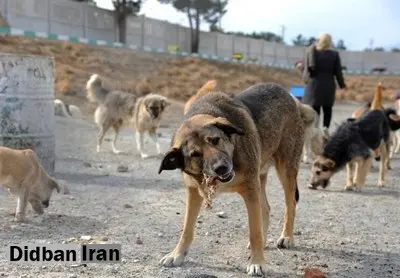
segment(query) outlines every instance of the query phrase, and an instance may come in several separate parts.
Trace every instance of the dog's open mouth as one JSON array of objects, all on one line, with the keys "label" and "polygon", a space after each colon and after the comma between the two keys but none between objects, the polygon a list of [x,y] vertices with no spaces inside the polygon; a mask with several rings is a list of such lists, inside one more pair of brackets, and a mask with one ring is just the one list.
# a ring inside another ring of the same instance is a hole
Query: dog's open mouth
[{"label": "dog's open mouth", "polygon": [[230,182],[234,177],[235,175],[235,173],[232,169],[232,171],[222,176],[216,176],[204,175],[205,180],[205,184],[208,186],[210,186],[216,184],[217,181],[224,183]]},{"label": "dog's open mouth", "polygon": [[215,196],[217,191],[217,181],[219,181],[222,183],[226,183],[231,181],[235,177],[235,173],[232,169],[232,171],[222,176],[213,176],[204,174],[203,185],[205,186],[198,190],[205,200],[205,207],[209,209],[211,209],[211,203]]}]

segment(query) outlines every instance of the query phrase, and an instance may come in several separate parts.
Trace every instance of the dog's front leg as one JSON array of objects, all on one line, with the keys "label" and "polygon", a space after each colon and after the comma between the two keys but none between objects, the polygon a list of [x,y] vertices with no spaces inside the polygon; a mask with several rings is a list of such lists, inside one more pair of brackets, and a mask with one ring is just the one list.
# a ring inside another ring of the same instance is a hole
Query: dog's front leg
[{"label": "dog's front leg", "polygon": [[150,132],[149,131],[149,135],[152,139],[156,146],[157,152],[160,156],[161,153],[161,150],[160,145],[158,141],[158,137],[156,132],[154,131]]},{"label": "dog's front leg", "polygon": [[197,187],[192,187],[186,186],[186,209],[184,221],[183,231],[181,235],[180,239],[177,245],[173,251],[165,256],[161,259],[160,264],[161,264],[167,267],[171,267],[178,266],[182,264],[188,252],[194,236],[194,230],[195,226],[200,210],[203,200],[198,191]]},{"label": "dog's front leg", "polygon": [[345,190],[350,191],[354,189],[354,181],[353,170],[354,163],[352,162],[348,162],[346,165],[347,178],[346,181]]},{"label": "dog's front leg", "polygon": [[370,157],[366,159],[361,159],[356,162],[356,171],[354,183],[356,192],[357,191],[361,191],[364,188],[366,179],[366,177],[370,169],[370,167],[372,163],[372,157]]},{"label": "dog's front leg", "polygon": [[247,273],[252,276],[257,276],[261,275],[265,272],[266,262],[264,255],[264,247],[263,224],[263,220],[261,216],[260,189],[259,185],[254,188],[246,188],[238,194],[241,195],[245,202],[247,208],[250,236],[249,234],[251,252],[250,263],[247,268]]},{"label": "dog's front leg", "polygon": [[28,200],[28,191],[26,190],[25,189],[22,193],[21,191],[19,195],[18,193],[17,205],[15,217],[15,221],[19,222],[23,222],[25,220],[25,216],[26,208]]},{"label": "dog's front leg", "polygon": [[385,182],[385,176],[387,168],[389,158],[389,154],[387,151],[387,147],[385,143],[382,143],[380,147],[380,150],[382,158],[381,157],[380,163],[379,176],[378,183],[378,187],[383,187]]},{"label": "dog's front leg", "polygon": [[140,153],[142,158],[147,158],[149,155],[145,153],[144,153],[143,149],[144,145],[144,134],[140,132],[136,131],[136,143],[138,152]]}]

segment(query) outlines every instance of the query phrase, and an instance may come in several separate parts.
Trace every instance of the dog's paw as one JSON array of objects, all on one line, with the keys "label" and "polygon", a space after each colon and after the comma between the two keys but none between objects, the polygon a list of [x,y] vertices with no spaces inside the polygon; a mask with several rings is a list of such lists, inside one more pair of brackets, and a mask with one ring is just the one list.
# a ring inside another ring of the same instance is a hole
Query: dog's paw
[{"label": "dog's paw", "polygon": [[361,192],[362,190],[362,188],[360,187],[354,187],[353,191],[356,192]]},{"label": "dog's paw", "polygon": [[264,276],[265,272],[266,266],[261,264],[251,264],[247,266],[247,274],[251,276]]},{"label": "dog's paw", "polygon": [[384,182],[382,181],[378,181],[377,187],[381,188],[384,187]]},{"label": "dog's paw", "polygon": [[352,184],[350,185],[345,185],[344,190],[347,191],[353,191],[354,189],[354,185]]},{"label": "dog's paw", "polygon": [[159,264],[164,266],[167,267],[174,267],[182,265],[182,264],[184,261],[186,255],[184,254],[186,253],[181,253],[175,254],[173,251],[165,256],[160,260]]},{"label": "dog's paw", "polygon": [[16,222],[21,223],[25,221],[25,215],[21,213],[16,213],[15,217],[14,218],[14,222]]},{"label": "dog's paw", "polygon": [[286,249],[290,248],[294,246],[294,241],[293,237],[280,237],[277,242],[277,248],[282,249]]},{"label": "dog's paw", "polygon": [[119,150],[115,149],[113,151],[114,154],[122,154],[123,152]]},{"label": "dog's paw", "polygon": [[100,150],[100,146],[97,146],[96,149],[96,150],[99,154]]},{"label": "dog's paw", "polygon": [[311,184],[307,184],[309,185],[307,186],[309,189],[316,190],[317,188],[318,187]]},{"label": "dog's paw", "polygon": [[141,153],[141,158],[144,159],[151,157],[150,156],[150,155],[145,153]]}]

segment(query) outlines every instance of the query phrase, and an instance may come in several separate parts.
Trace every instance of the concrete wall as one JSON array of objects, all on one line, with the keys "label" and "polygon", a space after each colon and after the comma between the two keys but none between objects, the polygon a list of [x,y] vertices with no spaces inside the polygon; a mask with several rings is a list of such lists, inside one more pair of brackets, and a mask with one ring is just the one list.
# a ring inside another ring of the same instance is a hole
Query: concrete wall
[{"label": "concrete wall", "polygon": [[[0,9],[3,15],[8,21],[11,27],[30,31],[43,32],[101,40],[115,41],[117,37],[113,14],[111,11],[101,9],[84,4],[66,0],[0,0]],[[216,56],[230,58],[234,52],[240,52],[246,60],[265,63],[276,64],[285,67],[293,67],[295,62],[303,58],[305,49],[301,47],[291,47],[259,40],[216,33],[200,32],[200,53]],[[148,47],[156,49],[167,50],[169,45],[177,45],[182,52],[190,52],[190,30],[182,26],[141,16],[137,17],[128,17],[127,26],[127,43],[141,48]],[[400,53],[341,51],[342,64],[349,69],[355,71],[369,71],[374,67],[387,67],[389,71],[400,73]]]}]

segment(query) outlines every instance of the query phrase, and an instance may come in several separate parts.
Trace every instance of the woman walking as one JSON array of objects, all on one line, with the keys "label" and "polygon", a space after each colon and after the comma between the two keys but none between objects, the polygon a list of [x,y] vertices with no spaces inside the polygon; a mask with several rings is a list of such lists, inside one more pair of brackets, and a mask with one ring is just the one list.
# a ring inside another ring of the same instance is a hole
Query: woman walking
[{"label": "woman walking", "polygon": [[313,107],[319,116],[322,108],[323,114],[323,125],[325,133],[328,133],[332,116],[332,108],[335,102],[336,88],[335,79],[341,89],[346,89],[346,85],[344,81],[340,57],[338,52],[332,49],[332,37],[328,34],[322,34],[316,44],[314,44],[308,47],[303,71],[303,80],[306,86],[303,102]]}]

